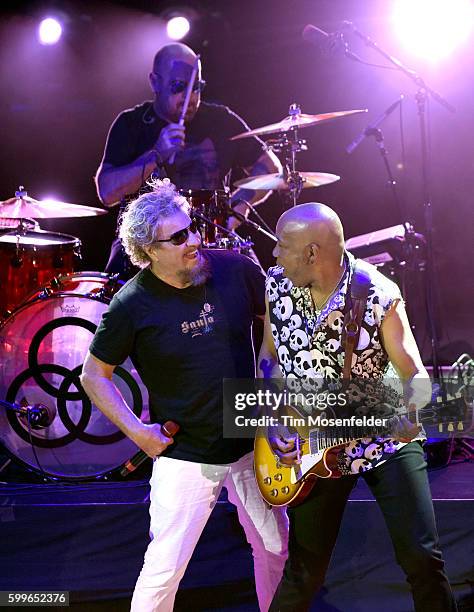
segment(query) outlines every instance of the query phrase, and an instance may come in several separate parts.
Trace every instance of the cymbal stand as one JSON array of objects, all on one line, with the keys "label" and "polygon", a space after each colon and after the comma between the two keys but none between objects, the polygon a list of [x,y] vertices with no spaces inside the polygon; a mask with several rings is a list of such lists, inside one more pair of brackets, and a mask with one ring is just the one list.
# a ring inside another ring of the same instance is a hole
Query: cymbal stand
[{"label": "cymbal stand", "polygon": [[[301,176],[297,169],[296,158],[297,154],[307,150],[306,140],[298,138],[298,131],[296,127],[290,127],[288,131],[282,133],[280,137],[267,143],[268,147],[278,156],[282,156],[284,160],[284,170],[283,175],[289,187],[289,196],[293,206],[296,206],[303,187],[304,180]],[[292,103],[289,108],[289,115],[295,117],[301,114],[301,107],[296,103]]]}]

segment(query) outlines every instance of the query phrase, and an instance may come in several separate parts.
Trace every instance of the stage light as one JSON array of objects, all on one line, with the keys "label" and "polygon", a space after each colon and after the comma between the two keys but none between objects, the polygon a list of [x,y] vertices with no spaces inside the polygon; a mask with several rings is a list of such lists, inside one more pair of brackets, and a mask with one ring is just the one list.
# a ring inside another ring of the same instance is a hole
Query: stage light
[{"label": "stage light", "polygon": [[397,33],[403,44],[415,54],[424,57],[429,60],[436,61],[447,56],[458,46],[467,39],[472,30],[474,19],[474,8],[471,0],[396,0],[393,7],[392,20]]},{"label": "stage light", "polygon": [[42,20],[39,26],[38,30],[38,34],[39,42],[44,45],[49,45],[56,44],[59,40],[62,34],[62,27],[60,23],[56,18],[49,17]]},{"label": "stage light", "polygon": [[186,36],[190,29],[190,22],[186,17],[182,16],[173,16],[168,20],[167,25],[167,34],[170,39],[175,40],[180,40]]}]

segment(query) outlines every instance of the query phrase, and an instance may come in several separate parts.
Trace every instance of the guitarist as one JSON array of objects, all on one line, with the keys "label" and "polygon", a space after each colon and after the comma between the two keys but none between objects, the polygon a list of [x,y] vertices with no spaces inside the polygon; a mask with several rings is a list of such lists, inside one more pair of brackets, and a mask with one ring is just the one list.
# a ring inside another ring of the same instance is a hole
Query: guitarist
[{"label": "guitarist", "polygon": [[[277,225],[278,242],[274,252],[278,266],[270,269],[266,279],[267,301],[264,340],[259,358],[259,375],[263,377],[296,377],[308,383],[316,376],[332,379],[345,377],[346,371],[354,378],[381,379],[394,367],[404,386],[404,399],[412,415],[430,400],[431,385],[412,334],[398,287],[369,264],[358,262],[345,250],[342,224],[336,213],[324,204],[308,203],[296,206],[282,214]],[[308,610],[314,596],[323,585],[346,503],[359,475],[366,481],[383,513],[399,563],[408,578],[416,612],[444,612],[456,610],[456,604],[443,567],[422,445],[423,433],[415,418],[396,419],[397,429],[390,438],[365,438],[349,445],[339,453],[337,460],[342,477],[337,479],[319,479],[302,504],[289,509],[290,527],[289,555],[282,579],[269,609],[273,612],[294,612]],[[360,329],[350,362],[344,368],[345,354],[349,349],[343,337],[347,301],[352,300],[352,287],[362,272],[368,280],[365,301],[359,317]],[[269,443],[282,464],[291,465],[299,461],[294,436],[279,431],[268,433]]]}]

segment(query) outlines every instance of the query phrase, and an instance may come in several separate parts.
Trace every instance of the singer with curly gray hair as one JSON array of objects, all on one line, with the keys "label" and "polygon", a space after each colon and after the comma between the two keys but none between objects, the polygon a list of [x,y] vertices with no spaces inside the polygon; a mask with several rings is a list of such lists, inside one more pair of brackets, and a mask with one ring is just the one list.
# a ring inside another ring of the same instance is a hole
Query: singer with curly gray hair
[{"label": "singer with curly gray hair", "polygon": [[[228,498],[237,508],[240,521],[253,550],[256,588],[260,610],[267,610],[281,576],[287,549],[287,524],[285,510],[269,508],[259,495],[253,473],[252,439],[224,439],[222,430],[223,378],[254,378],[255,368],[252,340],[253,317],[263,317],[265,311],[264,278],[260,268],[246,256],[223,250],[202,250],[200,236],[183,200],[170,182],[154,182],[151,192],[142,195],[128,206],[122,217],[120,237],[128,254],[142,269],[115,294],[96,332],[83,368],[82,385],[95,405],[154,461],[151,482],[151,538],[132,600],[132,612],[171,612],[179,582],[223,486],[227,488]],[[113,382],[113,372],[130,355],[148,391],[151,424],[142,423],[128,405]],[[168,420],[177,425],[171,434],[165,425]]]}]

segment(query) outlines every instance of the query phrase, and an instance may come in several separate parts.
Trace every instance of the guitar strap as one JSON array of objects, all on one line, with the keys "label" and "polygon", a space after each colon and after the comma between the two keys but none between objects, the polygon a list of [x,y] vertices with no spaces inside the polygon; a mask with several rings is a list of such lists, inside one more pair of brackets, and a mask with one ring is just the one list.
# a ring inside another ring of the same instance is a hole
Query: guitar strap
[{"label": "guitar strap", "polygon": [[344,312],[344,322],[341,340],[345,348],[343,371],[343,380],[347,382],[351,379],[351,375],[352,357],[359,340],[361,325],[366,307],[369,290],[371,283],[370,276],[367,270],[364,270],[359,261],[356,261],[350,285],[347,291]]}]

